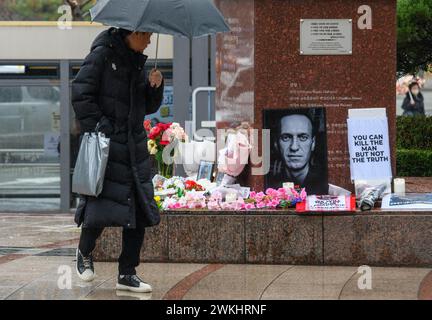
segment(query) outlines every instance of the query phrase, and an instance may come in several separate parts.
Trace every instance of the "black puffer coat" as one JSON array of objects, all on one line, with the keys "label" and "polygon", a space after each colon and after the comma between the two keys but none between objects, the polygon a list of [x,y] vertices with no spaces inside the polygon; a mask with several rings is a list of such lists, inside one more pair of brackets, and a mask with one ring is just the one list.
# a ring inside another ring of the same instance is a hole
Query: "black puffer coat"
[{"label": "black puffer coat", "polygon": [[424,98],[421,92],[417,96],[413,95],[412,96],[414,101],[414,105],[411,104],[411,98],[409,92],[408,92],[403,102],[402,107],[404,111],[403,115],[406,116],[413,116],[420,115],[425,116]]},{"label": "black puffer coat", "polygon": [[101,130],[110,140],[109,158],[105,174],[102,193],[97,197],[81,196],[74,220],[79,226],[90,227],[122,226],[126,228],[136,228],[135,214],[144,214],[147,226],[157,225],[160,220],[159,211],[156,205],[151,177],[151,163],[147,146],[147,137],[143,125],[145,115],[156,112],[160,106],[163,98],[164,83],[158,88],[151,87],[145,73],[144,67],[147,57],[128,48],[119,30],[114,27],[99,34],[93,43],[90,54],[86,58],[72,85],[72,105],[81,126],[80,143],[84,132],[94,131],[98,120],[101,124]]}]

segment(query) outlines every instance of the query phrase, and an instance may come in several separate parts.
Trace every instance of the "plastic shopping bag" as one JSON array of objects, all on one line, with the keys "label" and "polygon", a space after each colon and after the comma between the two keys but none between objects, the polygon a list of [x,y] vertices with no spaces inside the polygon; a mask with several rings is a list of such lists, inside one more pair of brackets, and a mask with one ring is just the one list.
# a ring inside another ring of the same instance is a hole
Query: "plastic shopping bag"
[{"label": "plastic shopping bag", "polygon": [[98,196],[102,191],[105,172],[108,160],[109,150],[110,138],[105,137],[105,134],[98,131],[99,122],[94,132],[85,132],[82,139],[72,179],[72,191],[81,195]]}]

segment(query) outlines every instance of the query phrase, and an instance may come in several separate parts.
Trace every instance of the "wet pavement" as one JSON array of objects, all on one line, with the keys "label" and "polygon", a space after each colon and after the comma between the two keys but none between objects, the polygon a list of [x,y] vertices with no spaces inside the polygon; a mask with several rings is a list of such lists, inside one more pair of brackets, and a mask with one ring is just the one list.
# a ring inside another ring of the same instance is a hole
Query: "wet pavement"
[{"label": "wet pavement", "polygon": [[0,299],[88,299],[92,300],[111,299],[185,299],[234,299],[238,300],[253,299],[432,299],[432,268],[394,268],[373,267],[365,274],[363,268],[344,266],[243,265],[219,264],[141,263],[137,273],[154,287],[153,294],[137,294],[114,291],[118,264],[95,262],[97,278],[91,283],[82,282],[76,275],[74,265],[74,255],[80,231],[74,224],[72,214],[0,214]]}]

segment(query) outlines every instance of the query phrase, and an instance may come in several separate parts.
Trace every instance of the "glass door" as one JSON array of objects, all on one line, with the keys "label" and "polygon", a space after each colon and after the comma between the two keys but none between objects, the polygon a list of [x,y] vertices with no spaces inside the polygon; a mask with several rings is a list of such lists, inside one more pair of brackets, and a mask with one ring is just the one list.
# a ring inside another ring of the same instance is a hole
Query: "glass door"
[{"label": "glass door", "polygon": [[43,85],[22,83],[16,81],[0,85],[0,212],[31,212],[58,211],[60,204],[60,162],[59,149],[60,127],[60,89],[58,82],[52,81],[48,86],[45,80]]}]

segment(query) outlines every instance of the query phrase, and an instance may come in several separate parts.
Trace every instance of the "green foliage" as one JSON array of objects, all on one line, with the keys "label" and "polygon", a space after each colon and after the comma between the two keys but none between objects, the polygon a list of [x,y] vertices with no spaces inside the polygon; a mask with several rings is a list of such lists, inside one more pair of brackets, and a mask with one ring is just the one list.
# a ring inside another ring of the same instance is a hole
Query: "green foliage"
[{"label": "green foliage", "polygon": [[397,118],[397,138],[396,149],[397,175],[402,176],[419,177],[432,176],[432,116],[426,117],[419,116],[413,117],[405,117],[401,116]]},{"label": "green foliage", "polygon": [[432,150],[414,150],[398,149],[396,158],[397,166],[397,175],[403,177],[425,177],[432,176]]},{"label": "green foliage", "polygon": [[58,12],[58,7],[64,4],[63,0],[51,0],[37,1],[29,0],[19,1],[7,0],[6,5],[10,11],[14,13],[18,18],[19,20],[28,21],[55,21],[61,16]]},{"label": "green foliage", "polygon": [[[57,21],[62,14],[58,12],[59,7],[67,3],[63,0],[6,0],[4,5],[16,18],[16,20],[31,21]],[[81,0],[80,3],[84,6],[80,10],[84,12],[90,8],[94,1],[87,1]],[[89,15],[87,15],[85,20],[89,20]]]},{"label": "green foliage", "polygon": [[428,70],[432,62],[432,0],[398,0],[397,4],[398,28],[398,74],[416,74],[419,70]]},{"label": "green foliage", "polygon": [[407,117],[403,116],[399,116],[397,119],[397,127],[396,134],[397,132],[396,145],[397,149],[425,149],[432,150],[432,116],[425,117],[423,116]]}]

